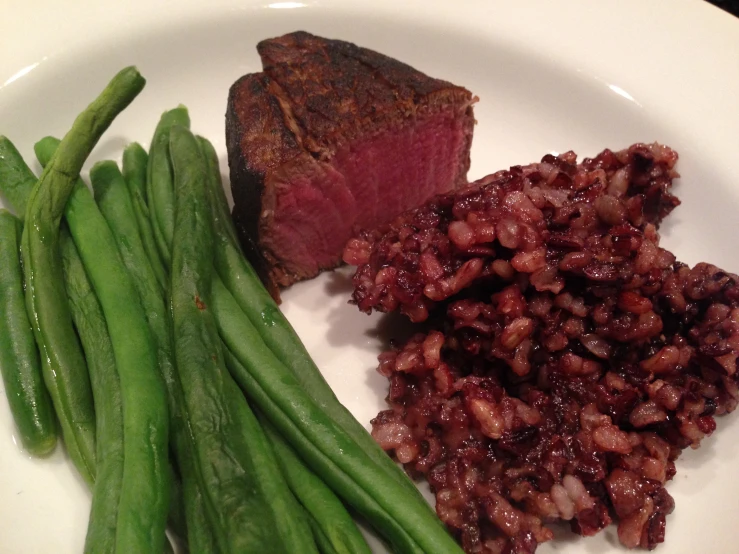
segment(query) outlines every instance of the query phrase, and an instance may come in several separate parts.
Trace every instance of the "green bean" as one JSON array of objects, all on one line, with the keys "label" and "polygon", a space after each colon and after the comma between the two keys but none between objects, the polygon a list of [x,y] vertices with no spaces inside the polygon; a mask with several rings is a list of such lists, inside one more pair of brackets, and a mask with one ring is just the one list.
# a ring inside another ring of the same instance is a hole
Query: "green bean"
[{"label": "green bean", "polygon": [[330,544],[330,551],[339,554],[371,554],[370,549],[355,523],[335,494],[310,470],[306,467],[291,447],[274,428],[265,416],[260,416],[259,421],[274,451],[281,470],[292,492],[311,517],[311,527],[319,548],[324,553]]},{"label": "green bean", "polygon": [[[229,212],[213,150],[201,143],[201,148],[212,153],[208,156],[211,161],[209,181],[216,241],[215,246],[215,265],[219,276],[257,330],[265,343],[279,360],[290,370],[310,397],[364,450],[371,459],[404,488],[427,506],[415,485],[379,446],[362,425],[338,400],[297,335],[262,284],[254,269],[243,256]],[[434,511],[428,506],[429,515]]]},{"label": "green bean", "polygon": [[112,344],[102,309],[90,282],[73,240],[67,228],[63,226],[60,232],[60,245],[66,289],[74,324],[81,341],[87,361],[95,404],[97,448],[97,464],[90,516],[85,544],[85,554],[114,554],[119,501],[123,474],[124,447],[122,401],[119,376],[116,367]]},{"label": "green bean", "polygon": [[171,278],[171,303],[173,315],[176,359],[195,441],[206,506],[219,545],[223,552],[318,552],[310,539],[310,529],[276,466],[276,461],[264,434],[238,388],[225,368],[220,341],[209,305],[213,272],[212,257],[213,240],[208,193],[205,187],[205,165],[195,137],[184,127],[173,126],[170,133],[170,149],[174,172],[176,206]]},{"label": "green bean", "polygon": [[[159,285],[150,264],[142,263],[146,253],[134,212],[133,203],[124,179],[116,163],[108,159],[94,165],[90,171],[90,182],[98,207],[109,227],[124,266],[132,275],[134,286],[147,315],[147,321],[159,318],[166,313],[151,305],[149,299],[158,298],[163,303],[164,291]],[[171,352],[169,333],[166,333],[167,339],[162,345],[157,344],[157,349],[163,348]],[[153,285],[153,290],[146,290],[144,295],[143,287]]]},{"label": "green bean", "polygon": [[[187,528],[187,551],[191,554],[216,554],[221,551],[216,544],[216,540],[205,510],[205,500],[199,482],[196,478],[187,478],[182,481],[184,505]],[[195,462],[190,462],[193,467]]]},{"label": "green bean", "polygon": [[[167,459],[168,420],[166,393],[158,372],[155,347],[146,322],[146,317],[132,279],[117,253],[115,241],[89,190],[78,180],[66,206],[65,216],[74,240],[105,315],[121,384],[123,403],[124,466],[117,524],[116,551],[142,553],[149,552],[162,553],[165,537],[164,531],[169,500],[169,477]],[[38,142],[35,148],[40,159],[54,146],[54,139],[49,137]],[[59,152],[65,144],[63,140],[49,163],[59,158]]]},{"label": "green bean", "polygon": [[[224,192],[218,157],[214,147],[209,140],[201,136],[196,136],[205,160],[207,164],[208,178],[211,205],[215,222],[214,227],[216,235],[223,232],[234,246],[239,247],[239,240],[234,226],[231,219],[231,214],[228,202]],[[217,236],[216,240],[220,240]]]},{"label": "green bean", "polygon": [[339,554],[335,549],[333,544],[325,534],[322,528],[309,512],[308,514],[308,522],[312,532],[314,540],[318,549],[321,554]]},{"label": "green bean", "polygon": [[134,99],[144,86],[144,80],[135,68],[130,67],[119,72],[100,95],[77,118],[62,142],[56,154],[44,171],[29,198],[25,217],[26,223],[22,237],[22,252],[27,308],[41,356],[44,379],[61,425],[63,437],[71,458],[85,480],[91,485],[94,479],[95,450],[94,407],[87,369],[78,339],[72,327],[68,302],[64,288],[62,267],[58,244],[60,220],[81,168],[92,149],[116,116]]},{"label": "green bean", "polygon": [[39,355],[25,308],[22,273],[20,262],[20,221],[8,212],[0,208],[0,368],[11,412],[24,448],[33,455],[45,456],[54,450],[57,440],[55,418],[48,393],[44,386]]},{"label": "green bean", "polygon": [[4,136],[0,136],[0,191],[17,214],[19,219],[23,222],[29,196],[38,179],[26,164],[16,148],[11,141]]},{"label": "green bean", "polygon": [[219,280],[214,280],[211,303],[221,337],[242,367],[230,366],[235,378],[249,397],[311,468],[342,500],[351,505],[401,552],[461,552],[454,540],[449,536],[436,516],[430,511],[426,502],[398,485],[397,481],[372,459],[307,393],[291,371],[275,357],[227,289]]},{"label": "green bean", "polygon": [[[104,553],[113,551],[120,481],[122,474],[122,417],[119,384],[106,324],[101,309],[92,289],[67,227],[61,226],[59,240],[66,292],[74,325],[82,344],[88,366],[93,395],[96,400],[96,434],[98,438],[96,456],[96,474],[90,519],[86,542],[86,552]],[[16,206],[26,206],[35,182],[30,180],[13,182],[12,177],[2,183],[3,191],[7,185],[15,191],[13,197]],[[33,174],[19,155],[13,160],[18,170],[13,175]]]},{"label": "green bean", "polygon": [[[350,476],[329,457],[324,455],[312,445],[311,441],[300,433],[300,429],[294,425],[289,416],[281,410],[253,377],[250,372],[233,353],[224,338],[227,367],[251,402],[259,407],[281,434],[288,436],[288,441],[306,464],[340,497],[349,504],[379,531],[392,545],[395,552],[419,554],[424,553],[410,535],[392,519],[369,493],[356,485]],[[214,305],[226,304],[236,311],[238,307],[222,285],[214,281]],[[228,333],[221,332],[222,337],[227,337]]]},{"label": "green bean", "polygon": [[177,472],[174,465],[170,459],[169,470],[168,469],[170,487],[168,523],[175,535],[183,541],[187,543],[187,526],[184,499],[184,487],[181,477]]},{"label": "green bean", "polygon": [[172,167],[169,155],[169,137],[171,126],[178,125],[189,128],[190,122],[187,108],[181,105],[174,109],[166,112],[161,117],[153,136],[149,154],[147,173],[147,199],[153,228],[161,256],[166,266],[170,266],[170,255],[172,247],[174,220],[174,191]]},{"label": "green bean", "polygon": [[[123,424],[121,391],[112,346],[102,310],[89,281],[73,240],[66,227],[62,227],[60,233],[60,245],[64,267],[65,283],[75,326],[80,337],[88,364],[96,407],[97,469],[84,553],[95,554],[115,553],[115,549],[118,509],[123,472]],[[173,486],[172,491],[173,496],[178,493]],[[165,547],[165,552],[173,551]]]},{"label": "green bean", "polygon": [[141,301],[145,309],[149,328],[156,344],[159,369],[166,386],[170,418],[170,443],[184,481],[183,495],[187,534],[188,547],[191,553],[208,553],[214,550],[212,534],[204,518],[202,499],[197,482],[198,478],[194,464],[194,449],[190,435],[187,415],[184,410],[181,384],[175,368],[172,338],[172,322],[166,306],[164,292],[147,257],[137,224],[134,206],[125,182],[115,162],[106,161],[95,164],[90,173],[91,180],[96,200],[101,211],[111,229],[124,264],[131,275]]},{"label": "green bean", "polygon": [[[170,494],[170,511],[168,520],[174,531],[183,538],[186,534],[186,525],[184,521],[184,509],[182,505],[182,490],[175,490],[179,485],[174,471],[170,465],[169,471],[171,487]],[[59,139],[52,137],[45,137],[38,142],[35,146],[37,157],[42,166],[44,166],[49,163],[60,142]],[[82,180],[78,179],[76,187],[87,188]],[[97,397],[105,398],[105,396],[96,394],[94,390],[95,384],[93,380],[93,394]],[[78,322],[73,309],[73,318],[77,327]],[[80,337],[83,338],[83,347],[87,356],[87,348],[84,342],[84,337]],[[79,254],[75,246],[74,251],[74,255],[79,258]],[[91,378],[92,376],[93,368],[94,367],[90,367]],[[112,357],[112,343],[110,346]],[[63,232],[61,238],[65,238]],[[94,302],[98,303],[96,297]],[[105,332],[107,337],[107,326]],[[80,259],[79,264],[83,264]],[[111,342],[108,336],[108,342]],[[78,327],[78,335],[80,331]],[[100,423],[98,420],[98,428]],[[87,280],[86,274],[84,277]]]},{"label": "green bean", "polygon": [[146,190],[148,155],[144,149],[137,143],[132,143],[123,151],[122,170],[133,204],[134,212],[146,255],[158,281],[163,290],[167,290],[168,284],[167,271],[163,265],[152,229],[146,197]]},{"label": "green bean", "polygon": [[126,180],[126,184],[132,198],[140,198],[145,205],[147,202],[147,181],[148,155],[144,148],[137,142],[132,142],[124,150],[122,162],[122,174]]}]

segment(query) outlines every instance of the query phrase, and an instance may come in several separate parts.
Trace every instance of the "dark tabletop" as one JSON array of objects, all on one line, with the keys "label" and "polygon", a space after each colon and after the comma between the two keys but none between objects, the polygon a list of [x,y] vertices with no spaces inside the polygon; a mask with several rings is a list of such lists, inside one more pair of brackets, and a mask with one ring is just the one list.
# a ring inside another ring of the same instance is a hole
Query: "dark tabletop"
[{"label": "dark tabletop", "polygon": [[706,0],[711,3],[738,17],[739,17],[739,0]]}]

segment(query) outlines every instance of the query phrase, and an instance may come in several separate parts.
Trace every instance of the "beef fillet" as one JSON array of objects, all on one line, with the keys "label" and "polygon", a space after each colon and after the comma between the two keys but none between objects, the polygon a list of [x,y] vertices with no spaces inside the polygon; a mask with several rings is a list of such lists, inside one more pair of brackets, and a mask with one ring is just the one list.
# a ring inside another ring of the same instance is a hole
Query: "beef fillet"
[{"label": "beef fillet", "polygon": [[472,105],[475,100],[468,90],[427,76],[399,61],[344,41],[323,39],[302,31],[260,42],[257,47],[265,71],[240,78],[230,89],[226,119],[226,135],[234,203],[234,218],[244,249],[275,297],[279,288],[339,265],[345,243],[358,228],[372,228],[390,222],[401,212],[419,205],[435,194],[446,192],[466,182],[474,121]]}]

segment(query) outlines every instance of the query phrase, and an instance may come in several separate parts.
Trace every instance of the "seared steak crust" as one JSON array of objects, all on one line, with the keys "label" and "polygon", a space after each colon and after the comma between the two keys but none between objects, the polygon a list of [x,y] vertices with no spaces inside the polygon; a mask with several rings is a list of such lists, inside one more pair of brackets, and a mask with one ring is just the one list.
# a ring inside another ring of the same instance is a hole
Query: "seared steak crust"
[{"label": "seared steak crust", "polygon": [[303,147],[323,159],[328,159],[347,141],[370,130],[378,130],[398,123],[401,119],[446,108],[450,105],[459,105],[464,114],[472,101],[471,92],[442,80],[431,78],[402,62],[348,42],[324,39],[305,32],[297,32],[285,36],[260,42],[257,47],[266,73],[271,79],[270,89],[278,98],[286,116],[287,124]]},{"label": "seared steak crust", "polygon": [[[275,297],[278,286],[285,286],[339,264],[343,246],[358,226],[369,227],[387,222],[403,211],[425,201],[428,197],[466,183],[473,124],[472,95],[468,90],[428,76],[391,58],[344,41],[323,39],[303,31],[260,42],[257,47],[265,72],[243,76],[230,89],[226,118],[226,134],[234,202],[234,218],[245,250]],[[439,160],[440,168],[412,167],[413,163],[429,166],[427,158]],[[397,149],[407,148],[409,170]],[[390,159],[400,155],[401,161]]]}]

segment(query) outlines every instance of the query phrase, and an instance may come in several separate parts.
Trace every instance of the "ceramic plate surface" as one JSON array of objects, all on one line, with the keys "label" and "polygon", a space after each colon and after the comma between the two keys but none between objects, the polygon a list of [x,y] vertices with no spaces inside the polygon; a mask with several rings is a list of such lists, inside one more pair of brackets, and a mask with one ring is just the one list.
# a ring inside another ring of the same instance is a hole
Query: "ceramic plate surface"
[{"label": "ceramic plate surface", "polygon": [[[193,129],[211,139],[220,153],[222,172],[227,176],[224,119],[228,87],[242,74],[261,70],[255,46],[259,40],[299,29],[376,49],[430,74],[465,86],[479,96],[470,180],[517,163],[529,163],[550,152],[575,151],[582,156],[595,154],[606,147],[618,149],[637,141],[659,141],[674,147],[681,155],[676,192],[683,202],[662,228],[664,245],[690,265],[705,260],[739,272],[739,251],[736,246],[739,183],[734,172],[739,146],[739,20],[699,1],[644,2],[640,0],[499,2],[495,1],[322,1],[261,3],[248,0],[36,1],[6,3],[0,25],[0,130],[31,160],[33,143],[45,134],[63,135],[75,117],[121,66],[136,64],[149,81],[144,92],[112,126],[93,153],[84,173],[95,160],[119,156],[127,142],[137,140],[147,146],[160,113],[182,102],[190,108]],[[0,552],[5,554],[80,553],[84,543],[90,496],[61,447],[47,460],[33,460],[19,448],[4,394],[0,394]],[[366,425],[384,406],[387,382],[376,373],[376,357],[392,334],[382,317],[363,315],[347,303],[351,288],[346,270],[297,285],[285,293],[284,309],[342,402]],[[720,419],[718,431],[698,450],[686,452],[677,463],[677,475],[667,488],[676,500],[676,510],[668,519],[667,541],[657,550],[666,553],[737,553],[735,515],[739,509],[739,479],[735,478],[739,448],[739,420],[735,414]],[[594,538],[583,539],[567,533],[540,548],[542,554],[555,552],[611,554],[622,551],[613,526]]]}]

